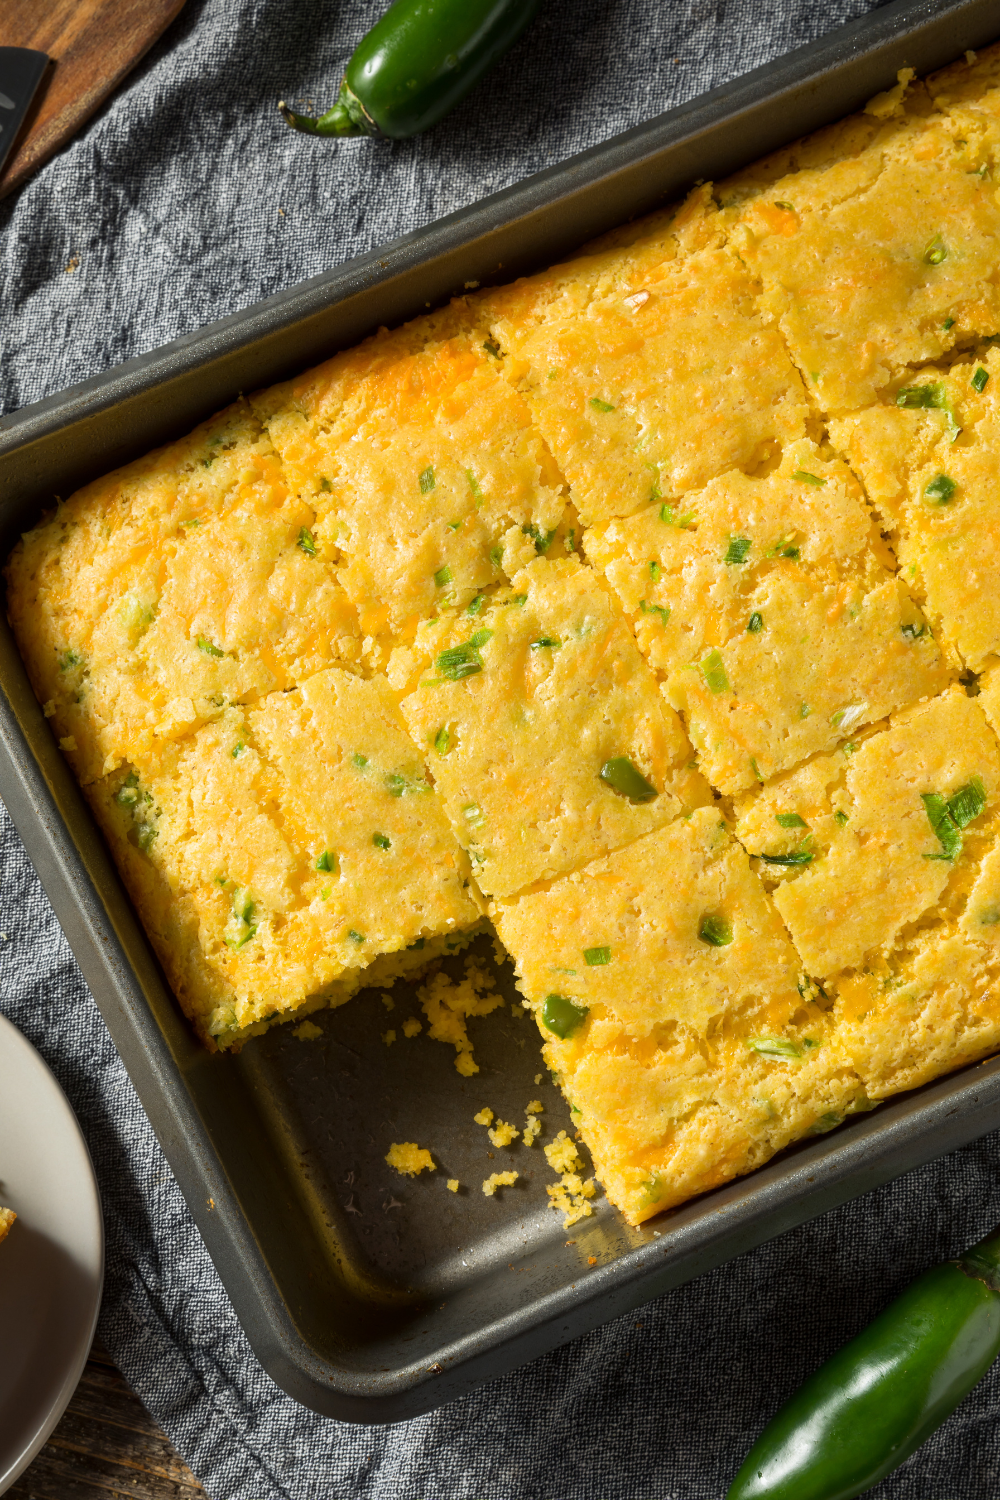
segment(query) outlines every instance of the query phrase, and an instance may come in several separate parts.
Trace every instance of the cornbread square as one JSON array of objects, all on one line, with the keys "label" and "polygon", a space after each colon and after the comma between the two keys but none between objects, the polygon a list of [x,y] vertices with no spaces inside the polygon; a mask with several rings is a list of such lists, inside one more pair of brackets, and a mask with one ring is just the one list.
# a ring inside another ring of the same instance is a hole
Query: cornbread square
[{"label": "cornbread square", "polygon": [[904,367],[936,359],[956,345],[1000,330],[1000,293],[994,276],[1000,219],[993,178],[999,138],[996,119],[984,115],[973,132],[962,121],[935,113],[923,95],[912,114],[890,119],[863,150],[822,167],[780,178],[736,211],[731,243],[763,288],[759,314],[774,317],[817,405],[829,415],[869,405]]},{"label": "cornbread square", "polygon": [[633,513],[653,499],[669,501],[732,468],[749,468],[765,460],[776,446],[804,435],[807,397],[778,333],[757,312],[750,276],[732,251],[711,248],[664,264],[661,274],[625,296],[617,289],[579,304],[575,298],[552,298],[551,282],[565,267],[483,298],[482,308],[504,357],[504,374],[524,395],[538,429],[558,463],[581,519],[588,525]]},{"label": "cornbread square", "polygon": [[481,914],[469,887],[468,868],[384,679],[365,680],[330,668],[287,692],[270,695],[252,708],[228,708],[212,723],[89,788],[90,799],[138,900],[155,947],[186,1013],[203,1039],[228,1047],[269,1023],[347,999],[363,983],[383,983],[458,945]]},{"label": "cornbread square", "polygon": [[[505,896],[535,881],[549,879],[667,823],[690,807],[711,799],[707,786],[692,768],[692,749],[673,710],[664,702],[626,624],[592,571],[573,559],[550,562],[538,558],[515,576],[512,591],[478,601],[474,613],[452,614],[422,629],[413,649],[398,652],[390,665],[390,679],[399,691],[410,690],[400,704],[412,737],[422,747],[457,838],[468,849],[479,888],[490,895]],[[626,757],[648,785],[634,801],[600,776],[607,763]]]},{"label": "cornbread square", "polygon": [[544,1037],[547,1062],[559,1077],[605,1189],[633,1223],[746,1170],[835,1112],[838,1120],[862,1099],[861,1085],[832,1045],[828,1019],[801,980],[801,964],[767,894],[714,808],[704,808],[535,892],[493,904],[492,914]]},{"label": "cornbread square", "polygon": [[303,378],[286,397],[286,405],[268,416],[268,426],[296,489],[317,511],[316,533],[324,548],[339,554],[339,578],[359,613],[365,637],[410,640],[419,622],[443,606],[464,606],[484,587],[507,580],[527,560],[552,546],[566,510],[565,483],[532,423],[528,405],[499,374],[497,359],[484,348],[482,335],[464,328],[461,311],[421,321],[339,357]]},{"label": "cornbread square", "polygon": [[889,724],[780,778],[738,804],[737,836],[750,853],[760,858],[760,873],[779,882],[774,898],[807,972],[825,983],[846,971],[891,964],[898,940],[906,941],[916,923],[930,929],[945,892],[975,866],[978,844],[971,836],[995,807],[1000,786],[1000,747],[978,702],[958,687],[895,716]]},{"label": "cornbread square", "polygon": [[289,493],[280,462],[246,405],[236,404],[184,439],[81,490],[20,541],[8,562],[8,610],[35,690],[60,737],[73,740],[69,761],[84,784],[216,717],[225,705],[284,690],[330,665],[357,669],[362,649],[357,618],[315,533],[315,513]]},{"label": "cornbread square", "polygon": [[724,793],[736,793],[836,743],[847,731],[945,687],[948,680],[926,623],[902,584],[886,569],[893,563],[865,506],[858,483],[845,464],[825,457],[806,439],[787,447],[777,468],[765,478],[751,478],[734,470],[685,499],[683,514],[657,503],[627,520],[612,520],[585,533],[586,556],[606,575],[631,620],[642,652],[664,680],[664,692],[684,715],[704,772]]},{"label": "cornbread square", "polygon": [[939,637],[954,661],[976,671],[1000,651],[1000,596],[995,584],[1000,566],[1000,350],[984,347],[978,356],[945,368],[925,367],[892,382],[881,403],[831,424],[832,439],[845,453],[891,533],[903,580],[924,604]]},{"label": "cornbread square", "polygon": [[495,903],[490,908],[503,944],[515,961],[519,986],[539,1018],[549,994],[557,994],[597,1016],[612,1015],[629,1034],[640,1039],[665,1026],[685,1025],[700,1034],[747,1016],[766,1017],[770,1026],[780,1025],[800,1003],[797,986],[801,965],[767,893],[715,807],[705,807],[533,891]]}]

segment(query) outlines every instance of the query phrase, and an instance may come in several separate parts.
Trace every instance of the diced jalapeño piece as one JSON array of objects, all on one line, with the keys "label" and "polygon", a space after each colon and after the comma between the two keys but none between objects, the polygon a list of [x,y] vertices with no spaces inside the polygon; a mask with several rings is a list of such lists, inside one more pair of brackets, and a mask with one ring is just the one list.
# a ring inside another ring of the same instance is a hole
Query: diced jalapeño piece
[{"label": "diced jalape\u00f1o piece", "polygon": [[583,1023],[589,1013],[588,1008],[580,1006],[561,994],[551,993],[545,999],[542,1009],[542,1019],[546,1027],[561,1039],[566,1039]]},{"label": "diced jalape\u00f1o piece", "polygon": [[644,803],[654,800],[659,794],[657,790],[641,773],[628,757],[621,756],[610,759],[603,765],[599,774],[602,781],[618,794],[627,797],[631,803]]},{"label": "diced jalape\u00f1o piece", "polygon": [[702,916],[699,926],[698,936],[700,940],[714,947],[728,946],[733,940],[732,927],[728,920],[719,913],[707,913]]},{"label": "diced jalape\u00f1o piece", "polygon": [[958,486],[956,481],[944,473],[940,473],[927,483],[924,489],[924,495],[933,503],[940,505],[947,504],[951,499]]}]

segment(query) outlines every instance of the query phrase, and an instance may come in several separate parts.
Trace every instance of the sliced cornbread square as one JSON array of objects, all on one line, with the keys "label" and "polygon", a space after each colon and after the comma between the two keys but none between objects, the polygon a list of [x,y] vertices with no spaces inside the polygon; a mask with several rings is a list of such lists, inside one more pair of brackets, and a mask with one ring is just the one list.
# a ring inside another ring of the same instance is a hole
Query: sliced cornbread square
[{"label": "sliced cornbread square", "polygon": [[360,614],[364,636],[410,639],[419,623],[441,607],[467,604],[481,588],[507,580],[526,560],[551,548],[566,510],[565,484],[533,426],[527,404],[499,374],[497,357],[483,346],[482,334],[463,328],[459,312],[448,321],[427,319],[426,342],[418,343],[419,324],[332,361],[327,369],[304,377],[299,401],[305,410],[282,408],[267,419],[295,489],[317,509],[317,539],[340,555],[339,577]]},{"label": "sliced cornbread square", "polygon": [[82,781],[93,780],[163,740],[189,733],[231,704],[290,687],[327,666],[358,667],[362,648],[357,618],[314,531],[315,513],[288,492],[280,462],[246,406],[236,405],[184,440],[83,489],[22,540],[8,562],[8,607],[35,690]]},{"label": "sliced cornbread square", "polygon": [[227,708],[214,722],[89,788],[92,802],[141,904],[154,944],[186,1012],[202,1036],[224,1047],[279,1018],[345,999],[363,983],[383,982],[445,950],[479,919],[480,910],[469,890],[468,867],[385,682],[328,669],[287,692],[272,694],[250,709]]},{"label": "sliced cornbread square", "polygon": [[632,1223],[746,1170],[835,1110],[842,1112],[860,1096],[860,1086],[830,1045],[827,1019],[802,979],[800,961],[765,890],[714,808],[704,808],[556,881],[490,908],[545,1039],[548,1064],[557,1072],[603,1185]]},{"label": "sliced cornbread square", "polygon": [[980,705],[959,687],[900,713],[885,726],[776,780],[738,803],[737,835],[747,850],[760,859],[760,873],[779,882],[774,898],[808,973],[825,983],[843,972],[891,962],[897,943],[914,924],[931,927],[946,888],[975,865],[977,842],[972,836],[995,806],[1000,785],[1000,748]]},{"label": "sliced cornbread square", "polygon": [[730,243],[762,284],[761,313],[773,315],[820,410],[832,415],[868,405],[903,367],[938,358],[961,342],[1000,331],[1000,294],[994,277],[1000,217],[993,178],[1000,140],[994,120],[969,133],[963,122],[940,115],[924,96],[918,112],[888,121],[864,150],[825,166],[780,178],[740,208]]},{"label": "sliced cornbread square", "polygon": [[944,688],[948,679],[927,625],[904,586],[887,570],[893,562],[864,504],[859,485],[845,463],[825,457],[806,439],[786,448],[779,466],[766,477],[752,478],[733,470],[685,499],[683,513],[661,503],[586,532],[586,555],[605,573],[632,622],[641,650],[663,679],[665,692],[683,714],[706,776],[720,789],[731,794],[768,778],[836,742],[855,727]]},{"label": "sliced cornbread square", "polygon": [[538,558],[517,575],[510,591],[476,602],[475,610],[449,615],[419,631],[415,648],[394,655],[389,675],[399,691],[411,688],[400,704],[412,736],[423,749],[457,837],[469,851],[478,885],[489,894],[506,895],[540,879],[549,879],[668,822],[693,805],[710,799],[708,788],[692,766],[692,750],[675,712],[664,702],[626,624],[593,572],[574,559],[549,562]]},{"label": "sliced cornbread square", "polygon": [[925,367],[896,380],[886,390],[883,402],[831,424],[831,437],[847,456],[892,535],[902,575],[911,591],[922,601],[938,635],[954,661],[976,671],[1000,651],[1000,596],[995,584],[1000,566],[1000,350],[985,346],[974,356],[947,367]]},{"label": "sliced cornbread square", "polygon": [[779,335],[756,311],[751,279],[737,257],[725,249],[707,249],[664,264],[663,273],[632,292],[616,291],[590,297],[579,306],[569,295],[552,300],[549,274],[486,297],[482,305],[502,354],[504,374],[524,395],[539,430],[569,484],[574,505],[587,525],[636,512],[653,498],[669,501],[733,467],[748,469],[766,460],[776,445],[803,435],[808,401]]}]

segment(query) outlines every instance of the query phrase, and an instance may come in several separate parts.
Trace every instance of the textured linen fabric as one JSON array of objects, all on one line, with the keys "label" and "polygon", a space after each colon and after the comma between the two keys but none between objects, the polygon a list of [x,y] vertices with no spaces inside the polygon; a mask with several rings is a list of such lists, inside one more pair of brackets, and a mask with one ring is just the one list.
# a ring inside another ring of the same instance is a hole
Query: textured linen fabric
[{"label": "textured linen fabric", "polygon": [[[48,1059],[82,1120],[101,1182],[108,1235],[108,1273],[100,1333],[123,1372],[216,1500],[719,1500],[756,1431],[805,1375],[922,1268],[974,1241],[1000,1217],[999,1139],[992,1136],[849,1205],[430,1415],[388,1427],[359,1427],[322,1419],[283,1395],[257,1364],[11,823],[0,812],[0,1007]],[[436,131],[411,143],[320,143],[287,132],[275,110],[276,99],[332,101],[341,66],[378,7],[283,0],[189,0],[180,19],[83,135],[0,210],[0,409],[8,411],[173,338],[509,184],[864,12],[869,0],[673,0],[628,0],[598,8],[555,0],[487,86]],[[1000,1492],[1000,1371],[994,1371],[926,1447],[874,1493],[886,1500],[986,1500]]]}]

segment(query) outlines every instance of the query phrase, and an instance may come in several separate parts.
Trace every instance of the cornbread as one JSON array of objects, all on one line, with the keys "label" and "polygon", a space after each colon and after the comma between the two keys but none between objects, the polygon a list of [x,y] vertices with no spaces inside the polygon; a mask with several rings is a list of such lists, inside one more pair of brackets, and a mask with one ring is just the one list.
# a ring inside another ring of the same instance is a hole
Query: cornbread
[{"label": "cornbread", "polygon": [[6,1237],[17,1216],[12,1210],[0,1207],[0,1242],[2,1242]]},{"label": "cornbread", "polygon": [[[863,112],[605,238],[566,263],[508,286],[473,293],[223,411],[189,436],[73,494],[24,537],[7,563],[8,612],[38,700],[95,813],[183,1010],[209,1048],[237,1047],[278,1019],[313,1037],[309,1013],[411,974],[420,1008],[380,1035],[446,1041],[464,1079],[478,1073],[468,1022],[502,1007],[494,976],[476,959],[458,982],[434,966],[492,923],[569,1105],[572,1125],[545,1144],[551,1201],[572,1221],[593,1213],[597,1180],[632,1225],[753,1168],[787,1145],[1000,1047],[1000,288],[1000,47],[919,82],[908,69]],[[480,1108],[481,1142],[517,1154],[542,1134],[537,1099],[513,1122]],[[436,1168],[428,1148],[393,1143],[385,1160],[406,1175]],[[484,1179],[487,1197],[518,1180],[514,1169]]]}]

